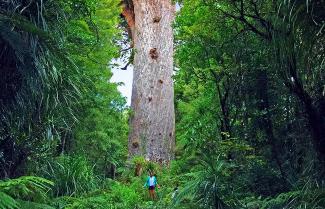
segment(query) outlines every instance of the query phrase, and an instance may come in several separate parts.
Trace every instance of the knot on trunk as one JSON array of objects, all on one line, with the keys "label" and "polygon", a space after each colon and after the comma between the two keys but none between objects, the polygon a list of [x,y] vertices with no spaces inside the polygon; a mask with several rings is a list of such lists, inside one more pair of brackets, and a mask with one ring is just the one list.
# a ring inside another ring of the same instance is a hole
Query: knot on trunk
[{"label": "knot on trunk", "polygon": [[139,142],[138,141],[134,141],[132,144],[133,148],[138,148],[139,146]]},{"label": "knot on trunk", "polygon": [[155,16],[153,19],[153,23],[159,23],[161,19],[161,17],[159,16]]},{"label": "knot on trunk", "polygon": [[151,58],[156,60],[158,57],[158,55],[157,48],[152,48],[151,50],[150,48],[149,54]]}]

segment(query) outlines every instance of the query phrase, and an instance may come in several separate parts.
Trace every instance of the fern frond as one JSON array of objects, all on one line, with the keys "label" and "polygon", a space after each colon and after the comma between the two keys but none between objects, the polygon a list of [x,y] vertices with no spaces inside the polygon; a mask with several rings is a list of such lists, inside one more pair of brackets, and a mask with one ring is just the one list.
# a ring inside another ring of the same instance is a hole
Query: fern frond
[{"label": "fern frond", "polygon": [[43,200],[46,196],[49,191],[54,184],[50,181],[46,179],[38,177],[30,176],[24,176],[19,178],[2,181],[0,181],[0,192],[2,192],[12,197],[17,199],[30,200]]},{"label": "fern frond", "polygon": [[0,192],[0,208],[3,209],[15,209],[20,208],[17,206],[19,206],[18,202],[15,200],[10,196],[3,192]]},{"label": "fern frond", "polygon": [[27,201],[18,200],[17,203],[18,201],[20,205],[20,209],[55,209],[55,208],[50,206],[46,204],[37,203],[33,202]]}]

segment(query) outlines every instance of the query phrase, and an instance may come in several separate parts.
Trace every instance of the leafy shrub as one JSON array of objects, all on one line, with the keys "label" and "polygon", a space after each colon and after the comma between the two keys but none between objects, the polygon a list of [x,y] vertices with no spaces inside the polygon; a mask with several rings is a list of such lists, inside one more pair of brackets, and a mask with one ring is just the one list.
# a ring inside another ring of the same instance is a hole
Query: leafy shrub
[{"label": "leafy shrub", "polygon": [[138,188],[140,189],[142,185],[141,184],[125,185],[118,183],[117,183],[112,187],[112,191],[113,201],[117,204],[115,204],[117,208],[122,208],[120,209],[127,208],[140,208],[139,206],[141,205],[142,201],[142,199],[141,192],[138,192],[137,189]]},{"label": "leafy shrub", "polygon": [[145,167],[147,172],[154,172],[152,173],[157,174],[159,171],[159,165],[156,163],[149,161],[146,163],[146,167]]},{"label": "leafy shrub", "polygon": [[135,165],[139,165],[137,164],[144,166],[146,165],[146,161],[144,157],[142,156],[137,156],[132,159],[132,163]]},{"label": "leafy shrub", "polygon": [[245,208],[252,209],[258,209],[256,208],[265,209],[306,209],[304,208],[313,209],[325,209],[325,189],[317,184],[308,185],[308,182],[302,189],[281,193],[274,197],[270,197],[263,199],[259,198],[247,199],[246,200]]},{"label": "leafy shrub", "polygon": [[105,209],[122,209],[131,208],[129,209],[138,208],[142,208],[141,206],[143,202],[142,193],[137,189],[141,188],[139,181],[134,181],[135,183],[131,185],[129,184],[122,184],[118,182],[111,180],[107,180],[105,184],[105,188],[98,190],[76,197],[66,196],[55,199],[52,205],[57,208],[72,209],[98,209],[96,208]]},{"label": "leafy shrub", "polygon": [[79,197],[75,197],[67,196],[56,199],[52,205],[59,209],[107,209],[111,209],[115,208],[112,202],[111,197],[107,192],[102,191],[98,192],[99,193]]}]

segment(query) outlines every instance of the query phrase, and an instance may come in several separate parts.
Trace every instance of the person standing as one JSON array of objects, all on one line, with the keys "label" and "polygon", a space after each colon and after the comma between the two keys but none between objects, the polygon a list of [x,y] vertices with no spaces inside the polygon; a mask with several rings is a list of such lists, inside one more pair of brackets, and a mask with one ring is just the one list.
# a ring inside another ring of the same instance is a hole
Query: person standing
[{"label": "person standing", "polygon": [[149,190],[149,195],[151,199],[152,200],[156,199],[155,188],[158,187],[158,188],[160,187],[157,183],[157,179],[155,175],[154,176],[153,172],[150,172],[148,177],[147,177],[146,181],[144,185],[145,188],[146,186]]}]

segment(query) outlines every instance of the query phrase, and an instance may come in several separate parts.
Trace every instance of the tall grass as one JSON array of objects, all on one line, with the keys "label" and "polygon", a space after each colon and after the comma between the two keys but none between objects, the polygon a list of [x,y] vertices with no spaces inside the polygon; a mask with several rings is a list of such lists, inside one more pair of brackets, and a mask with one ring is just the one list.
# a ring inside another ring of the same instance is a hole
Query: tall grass
[{"label": "tall grass", "polygon": [[55,158],[52,162],[48,162],[47,164],[41,172],[40,175],[52,180],[55,184],[52,191],[55,197],[62,196],[75,196],[87,193],[88,192],[97,188],[99,180],[94,174],[93,169],[90,165],[86,158],[82,156],[62,156]]}]

